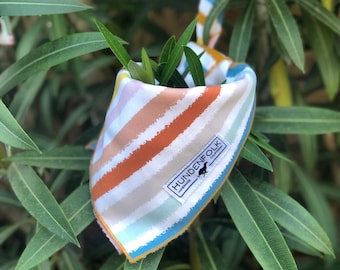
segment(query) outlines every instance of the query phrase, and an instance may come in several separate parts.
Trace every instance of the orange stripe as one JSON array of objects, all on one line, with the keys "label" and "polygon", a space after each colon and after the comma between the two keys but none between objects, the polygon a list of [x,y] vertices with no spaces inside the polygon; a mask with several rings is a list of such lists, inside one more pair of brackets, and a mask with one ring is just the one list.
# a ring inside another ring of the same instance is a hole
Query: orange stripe
[{"label": "orange stripe", "polygon": [[204,24],[206,20],[206,15],[205,15],[201,12],[199,11],[197,18],[197,23],[204,25]]},{"label": "orange stripe", "polygon": [[105,148],[100,159],[92,165],[91,172],[97,172],[103,164],[105,162],[109,161],[131,142],[134,139],[138,137],[138,135],[155,122],[159,118],[164,115],[167,110],[174,105],[186,95],[188,89],[176,89],[176,91],[170,88],[166,88],[143,107],[116,135],[115,137]]},{"label": "orange stripe", "polygon": [[214,86],[205,89],[204,93],[187,109],[170,124],[167,126],[151,140],[147,142],[134,152],[125,160],[120,163],[108,173],[103,176],[92,189],[92,194],[93,200],[97,200],[101,196],[116,186],[142,167],[180,135],[184,130],[188,128],[192,123],[219,95],[221,87],[219,86]]}]

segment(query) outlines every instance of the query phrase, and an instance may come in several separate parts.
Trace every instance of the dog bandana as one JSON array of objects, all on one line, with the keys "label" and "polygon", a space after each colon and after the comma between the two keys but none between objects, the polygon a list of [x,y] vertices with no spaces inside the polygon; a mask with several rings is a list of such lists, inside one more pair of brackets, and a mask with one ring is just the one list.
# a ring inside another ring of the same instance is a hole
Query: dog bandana
[{"label": "dog bandana", "polygon": [[[213,49],[221,30],[221,24],[217,19],[212,25],[207,45],[203,45],[203,35],[204,23],[215,1],[201,0],[199,6],[198,22],[196,30],[197,42],[191,42],[187,45],[199,55],[203,52],[200,59],[204,69],[206,85],[195,87],[190,72],[185,78],[189,88],[175,88],[148,84],[132,79],[128,71],[124,69],[117,74],[113,98],[106,115],[105,122],[94,152],[90,166],[90,177],[91,195],[95,214],[101,227],[118,251],[124,253],[130,262],[134,262],[159,249],[184,232],[221,187],[231,171],[246,140],[251,128],[254,114],[256,77],[253,71],[248,65],[235,63],[229,58]],[[184,56],[177,68],[182,74],[188,65]]]}]

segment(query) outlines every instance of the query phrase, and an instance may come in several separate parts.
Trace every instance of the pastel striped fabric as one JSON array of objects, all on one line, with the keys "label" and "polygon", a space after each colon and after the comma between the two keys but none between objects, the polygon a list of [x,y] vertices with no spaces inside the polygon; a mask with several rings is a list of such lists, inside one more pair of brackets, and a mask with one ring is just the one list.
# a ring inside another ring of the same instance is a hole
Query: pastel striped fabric
[{"label": "pastel striped fabric", "polygon": [[[95,214],[101,227],[118,251],[124,253],[130,261],[134,262],[164,246],[170,241],[183,233],[211,199],[221,186],[232,169],[247,138],[252,124],[254,114],[256,77],[252,69],[247,64],[235,64],[227,57],[211,48],[198,43],[192,42],[188,44],[196,53],[205,52],[201,58],[204,68],[207,86],[194,87],[190,73],[185,79],[190,87],[178,89],[156,85],[151,85],[132,79],[128,71],[124,69],[118,73],[113,98],[107,113],[102,131],[96,146],[90,167],[90,177],[91,195]],[[177,70],[182,72],[187,66],[184,56]]]},{"label": "pastel striped fabric", "polygon": [[[202,45],[204,44],[203,40],[203,36],[204,28],[206,20],[212,9],[218,0],[201,0],[199,3],[199,8],[197,18],[196,34],[197,38],[197,43]],[[222,27],[223,11],[222,9],[221,12],[218,17],[214,21],[210,29],[209,30],[209,36],[207,45],[212,48],[214,47],[222,31]]]}]

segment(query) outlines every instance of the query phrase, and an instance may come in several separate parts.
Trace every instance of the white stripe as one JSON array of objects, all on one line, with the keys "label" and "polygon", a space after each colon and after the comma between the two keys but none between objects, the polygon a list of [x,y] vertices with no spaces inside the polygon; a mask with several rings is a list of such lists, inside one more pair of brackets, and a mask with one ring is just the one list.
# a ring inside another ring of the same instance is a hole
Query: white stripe
[{"label": "white stripe", "polygon": [[[118,164],[124,160],[129,157],[130,154],[151,139],[161,131],[164,127],[170,123],[191,105],[201,94],[204,91],[205,87],[195,88],[195,91],[189,91],[184,98],[180,100],[173,106],[160,118],[159,118],[143,132],[125,148],[118,154],[100,168],[92,177],[91,183],[93,187],[103,176],[114,168]],[[125,186],[124,191],[127,187],[129,190],[129,186]],[[102,195],[105,196],[106,194]]]},{"label": "white stripe", "polygon": [[199,6],[199,11],[206,16],[207,16],[212,8],[212,4],[210,2],[206,1],[200,1]]},{"label": "white stripe", "polygon": [[139,207],[136,208],[134,212],[133,212],[125,218],[117,223],[115,222],[113,223],[109,221],[111,220],[106,220],[106,222],[110,229],[113,234],[117,234],[123,230],[128,226],[144,216],[149,213],[156,209],[162,204],[169,198],[169,194],[163,190],[160,191],[155,197]]},{"label": "white stripe", "polygon": [[[162,91],[166,87],[153,87],[149,90],[150,86],[149,84],[147,90],[144,84],[140,84],[138,85],[143,88],[138,90],[138,91],[131,100],[129,100],[121,112],[119,119],[113,122],[109,125],[107,124],[106,120],[104,124],[104,131],[100,138],[100,143],[97,148],[94,154],[93,158],[92,163],[97,162],[101,157],[105,147],[112,141],[123,126],[149,102]],[[122,92],[128,90],[126,89],[137,83],[128,78],[124,78],[122,81],[118,90],[117,96],[110,105],[109,110],[106,117],[108,119],[113,112],[114,108],[116,107]]]}]

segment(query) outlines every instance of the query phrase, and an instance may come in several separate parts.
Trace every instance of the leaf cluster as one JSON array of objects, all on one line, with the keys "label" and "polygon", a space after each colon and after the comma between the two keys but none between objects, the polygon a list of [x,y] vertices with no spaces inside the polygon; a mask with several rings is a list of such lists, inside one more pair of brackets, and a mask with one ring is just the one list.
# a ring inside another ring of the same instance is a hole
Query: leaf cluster
[{"label": "leaf cluster", "polygon": [[[132,78],[149,84],[154,84],[157,82],[159,85],[175,87],[188,87],[183,77],[190,71],[196,86],[205,85],[204,78],[203,68],[199,58],[190,47],[185,46],[190,40],[195,28],[197,20],[195,18],[188,26],[180,37],[177,42],[173,36],[169,38],[165,44],[159,57],[159,64],[151,59],[150,59],[145,49],[142,47],[141,65],[132,60],[130,56],[122,44],[120,38],[114,35],[99,21],[96,22],[98,28],[103,35],[110,47],[110,48],[123,67],[128,70]],[[188,63],[188,70],[181,75],[176,69],[182,56],[184,52]]]}]

